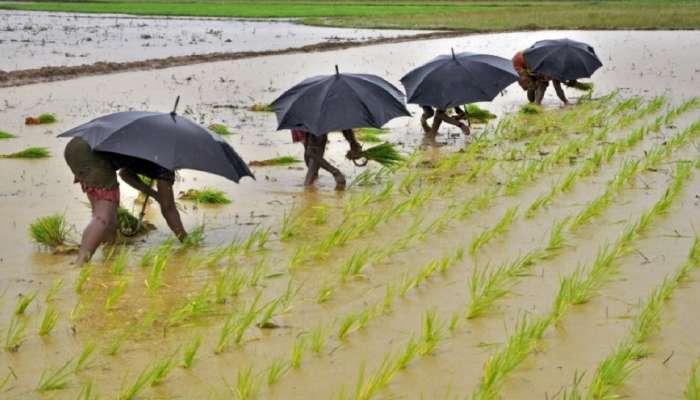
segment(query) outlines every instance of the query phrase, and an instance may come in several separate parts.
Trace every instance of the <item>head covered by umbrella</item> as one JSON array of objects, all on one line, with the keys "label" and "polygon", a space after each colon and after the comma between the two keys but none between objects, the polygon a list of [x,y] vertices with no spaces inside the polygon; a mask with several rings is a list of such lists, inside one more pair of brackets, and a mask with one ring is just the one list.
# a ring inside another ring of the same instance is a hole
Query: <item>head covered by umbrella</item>
[{"label": "head covered by umbrella", "polygon": [[510,60],[493,55],[464,52],[456,54],[452,51],[450,55],[442,55],[437,57],[425,64],[414,69],[404,76],[401,81],[406,90],[407,99],[408,103],[432,106],[442,110],[470,103],[485,101],[491,101],[504,89],[517,80],[518,76],[511,64]]},{"label": "head covered by umbrella", "polygon": [[585,43],[565,38],[564,39],[546,40],[539,41],[524,51],[523,55],[528,66],[531,72],[538,74],[545,75],[561,81],[573,80],[590,77],[602,64],[593,47]]},{"label": "head covered by umbrella", "polygon": [[402,92],[384,79],[375,75],[365,74],[339,73],[337,65],[335,74],[311,77],[292,87],[274,100],[271,106],[276,115],[278,123],[278,130],[287,129],[302,130],[319,136],[334,131],[366,127],[380,128],[390,120],[397,117],[410,115],[404,104],[404,96]]},{"label": "head covered by umbrella", "polygon": [[58,137],[80,137],[95,151],[115,153],[149,161],[171,171],[182,169],[192,169],[216,174],[237,182],[244,176],[254,177],[247,165],[227,142],[205,128],[184,117],[177,115],[174,111],[170,113],[134,111],[115,113],[100,117],[63,133]]}]

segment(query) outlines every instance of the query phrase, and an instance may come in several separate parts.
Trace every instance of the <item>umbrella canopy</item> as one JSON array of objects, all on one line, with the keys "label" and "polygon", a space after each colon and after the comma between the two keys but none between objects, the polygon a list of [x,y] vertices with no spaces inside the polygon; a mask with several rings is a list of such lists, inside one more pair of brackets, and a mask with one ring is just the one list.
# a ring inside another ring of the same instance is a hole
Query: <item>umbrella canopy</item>
[{"label": "umbrella canopy", "polygon": [[523,52],[525,60],[531,71],[536,73],[550,76],[558,80],[564,81],[590,77],[596,70],[602,66],[602,63],[596,54],[592,46],[585,43],[572,40],[566,39],[548,40],[539,41]]},{"label": "umbrella canopy", "polygon": [[403,77],[401,81],[406,90],[408,103],[432,106],[442,110],[470,103],[493,100],[499,92],[517,80],[518,76],[513,67],[510,60],[500,57],[491,55],[466,52],[455,54],[453,50],[452,55],[442,55],[411,71]]},{"label": "umbrella canopy", "polygon": [[336,74],[316,76],[305,80],[286,91],[271,104],[278,120],[278,130],[287,129],[298,129],[318,135],[322,135],[332,131],[365,127],[380,128],[391,119],[402,116],[410,116],[404,105],[402,92],[390,83],[375,75],[361,74],[339,73],[336,65]]},{"label": "umbrella canopy", "polygon": [[98,118],[63,133],[58,137],[79,137],[86,141],[93,150],[116,153],[150,161],[172,171],[179,169],[191,169],[213,173],[237,182],[244,176],[254,177],[246,164],[228,143],[205,128],[181,116],[171,113],[129,111],[115,113]]}]

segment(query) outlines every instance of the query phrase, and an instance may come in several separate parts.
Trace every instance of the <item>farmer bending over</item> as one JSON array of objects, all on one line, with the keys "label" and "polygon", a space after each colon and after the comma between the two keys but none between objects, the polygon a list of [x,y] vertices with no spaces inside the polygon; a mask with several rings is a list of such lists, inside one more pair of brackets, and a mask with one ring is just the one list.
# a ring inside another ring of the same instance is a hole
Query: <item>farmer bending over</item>
[{"label": "farmer bending over", "polygon": [[[467,119],[467,113],[460,107],[454,107],[455,115],[451,116],[444,110],[438,109],[435,111],[431,106],[422,105],[423,113],[421,117],[421,124],[426,134],[436,136],[440,126],[444,122],[455,126],[461,129],[464,135],[470,135],[470,130],[468,126],[461,122],[461,120]],[[433,116],[433,121],[432,128],[426,121]]]},{"label": "farmer bending over", "polygon": [[[92,216],[91,220],[83,232],[76,262],[80,267],[89,260],[101,243],[114,243],[116,238],[117,222],[117,211],[120,195],[116,171],[124,166],[114,162],[113,157],[119,157],[122,161],[130,159],[150,164],[155,167],[160,168],[149,162],[115,154],[93,151],[87,142],[79,138],[74,138],[65,146],[64,157],[73,174],[75,183],[80,183],[83,191],[87,195],[92,211]],[[162,181],[157,174],[153,174],[158,181],[158,192],[153,190],[138,179],[140,184],[130,181],[134,171],[121,173],[126,182],[153,197],[161,204],[161,209],[169,225],[181,241],[186,235],[175,206],[172,191],[172,182]],[[151,175],[156,169],[146,170],[138,168],[135,173],[142,173],[147,176]]]},{"label": "farmer bending over", "polygon": [[[512,59],[513,66],[519,76],[518,82],[522,89],[526,91],[529,102],[540,105],[541,104],[550,81],[551,80],[555,89],[557,96],[565,105],[570,104],[561,85],[562,82],[545,75],[535,73],[531,71],[525,59],[523,51],[518,51]],[[572,86],[576,84],[576,80],[566,82],[566,86]]]},{"label": "farmer bending over", "polygon": [[[328,161],[324,157],[325,152],[328,139],[327,134],[319,135],[315,135],[304,131],[296,130],[292,130],[292,137],[294,142],[301,142],[304,147],[304,158],[307,168],[307,172],[304,183],[305,186],[310,186],[317,180],[319,172],[321,168],[331,173],[335,179],[336,185],[335,190],[344,190],[346,185],[346,180],[344,175]],[[350,149],[345,156],[350,159],[356,159],[360,157],[362,150],[362,146],[356,139],[352,129],[342,130],[343,135],[350,145]]]}]

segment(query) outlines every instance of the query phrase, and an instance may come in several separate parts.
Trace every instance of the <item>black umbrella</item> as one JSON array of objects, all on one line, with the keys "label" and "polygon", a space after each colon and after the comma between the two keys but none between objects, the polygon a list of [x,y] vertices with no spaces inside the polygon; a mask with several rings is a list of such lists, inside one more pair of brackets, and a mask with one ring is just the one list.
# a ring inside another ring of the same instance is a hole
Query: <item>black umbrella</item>
[{"label": "black umbrella", "polygon": [[175,113],[128,111],[103,116],[63,133],[58,137],[79,137],[86,141],[93,150],[116,153],[150,161],[172,171],[180,169],[193,169],[213,173],[237,182],[244,176],[254,177],[246,164],[228,143],[205,128]]},{"label": "black umbrella", "polygon": [[451,55],[442,55],[406,74],[401,80],[406,90],[407,99],[408,103],[432,106],[442,110],[470,103],[493,100],[499,92],[517,80],[518,76],[513,67],[510,60],[500,57],[491,55],[466,52],[455,54],[453,50]]},{"label": "black umbrella", "polygon": [[558,39],[556,40],[543,40],[537,42],[523,53],[526,62],[530,70],[536,73],[550,76],[558,80],[564,81],[590,77],[602,64],[592,47],[588,44],[568,39]]},{"label": "black umbrella", "polygon": [[278,119],[278,130],[287,129],[298,129],[318,135],[322,135],[332,131],[365,127],[380,128],[391,119],[402,116],[410,116],[404,105],[402,92],[390,83],[375,75],[361,74],[339,73],[336,65],[336,73],[332,75],[322,75],[306,79],[285,92],[270,104]]}]

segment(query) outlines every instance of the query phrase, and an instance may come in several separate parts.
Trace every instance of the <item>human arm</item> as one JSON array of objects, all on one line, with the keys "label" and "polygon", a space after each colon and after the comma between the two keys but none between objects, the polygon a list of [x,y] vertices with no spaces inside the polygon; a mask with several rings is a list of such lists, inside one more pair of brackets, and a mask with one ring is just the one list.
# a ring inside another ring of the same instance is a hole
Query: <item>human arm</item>
[{"label": "human arm", "polygon": [[169,227],[181,242],[186,238],[187,233],[182,223],[179,212],[177,209],[174,197],[173,187],[173,181],[159,180],[156,181],[158,190],[154,197],[160,205],[161,213],[165,219]]},{"label": "human arm", "polygon": [[123,181],[135,189],[157,200],[158,195],[154,189],[144,183],[138,175],[138,174],[129,168],[125,167],[121,169],[119,174]]},{"label": "human arm", "polygon": [[559,80],[554,80],[553,83],[554,88],[559,99],[566,105],[570,104],[567,98]]}]

